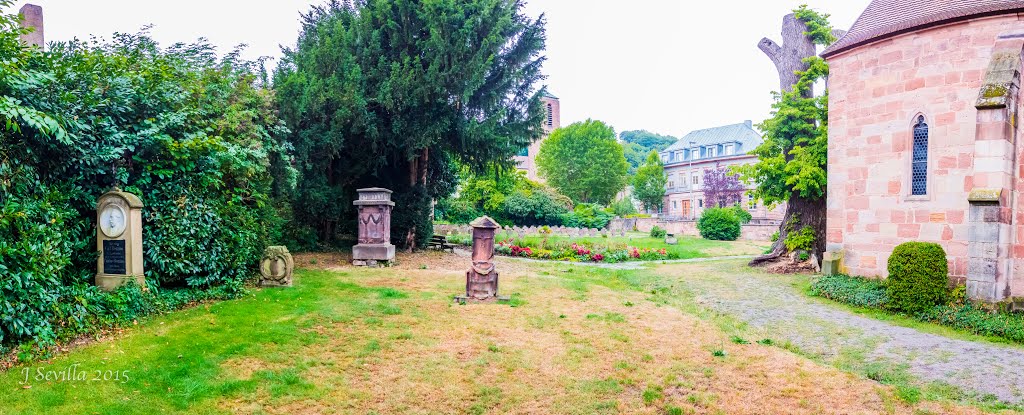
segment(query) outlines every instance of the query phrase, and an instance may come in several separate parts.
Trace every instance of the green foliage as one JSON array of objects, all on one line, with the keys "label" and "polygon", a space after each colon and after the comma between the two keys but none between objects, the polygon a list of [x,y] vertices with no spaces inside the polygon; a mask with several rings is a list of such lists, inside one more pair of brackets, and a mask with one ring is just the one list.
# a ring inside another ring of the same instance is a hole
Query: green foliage
[{"label": "green foliage", "polygon": [[[734,171],[739,173],[744,181],[758,183],[753,195],[771,205],[785,202],[794,196],[810,199],[818,199],[824,196],[827,178],[828,94],[826,90],[821,96],[813,97],[813,86],[828,76],[828,64],[821,58],[816,56],[805,59],[808,69],[798,72],[800,79],[792,90],[775,93],[772,116],[758,126],[765,138],[765,142],[750,152],[758,157],[758,163],[734,167]],[[818,44],[825,45],[829,44],[832,28],[827,19],[828,15],[820,14],[802,5],[796,12],[798,18],[807,23],[811,31],[807,33]]]},{"label": "green foliage", "polygon": [[875,308],[882,308],[888,301],[885,285],[882,281],[839,275],[832,275],[819,278],[811,284],[811,291],[813,295],[860,307]]},{"label": "green foliage", "polygon": [[814,229],[808,226],[806,226],[797,231],[789,231],[784,242],[788,251],[794,251],[799,250],[810,251],[813,247],[816,240],[816,233]]},{"label": "green foliage", "polygon": [[734,215],[740,220],[741,224],[748,224],[753,218],[749,211],[742,206],[741,204],[737,203],[731,207]]},{"label": "green foliage", "polygon": [[950,298],[947,257],[941,246],[934,243],[908,242],[897,246],[889,258],[888,265],[889,276],[886,284],[887,294],[890,299],[889,308],[913,314],[924,312],[937,305],[945,304]]},{"label": "green foliage", "polygon": [[[288,132],[275,116],[272,93],[263,88],[260,62],[241,62],[236,50],[219,60],[209,43],[179,44],[162,49],[146,34],[116,34],[110,42],[98,40],[52,43],[47,51],[23,47],[18,40],[17,16],[1,15],[0,32],[0,113],[6,126],[0,140],[0,349],[25,341],[42,350],[61,340],[124,322],[130,318],[176,306],[217,293],[237,296],[245,279],[251,276],[264,247],[282,236],[278,209],[287,210],[287,198],[295,181],[288,147],[279,139]],[[113,294],[100,292],[92,284],[96,269],[95,201],[116,183],[143,199],[144,254],[148,291],[125,289]],[[174,295],[182,301],[162,301],[166,286],[193,286]],[[0,0],[5,10],[11,2]]]},{"label": "green foliage", "polygon": [[640,166],[644,164],[650,152],[660,153],[679,140],[675,137],[656,134],[645,130],[635,130],[621,132],[619,137],[622,142],[625,157],[630,166],[629,171],[630,176],[636,174]]},{"label": "green foliage", "polygon": [[709,208],[704,210],[697,223],[697,227],[702,237],[711,240],[734,241],[739,238],[741,231],[741,223],[734,213],[731,208]]},{"label": "green foliage", "polygon": [[513,224],[523,226],[546,225],[557,225],[561,224],[571,202],[564,196],[558,194],[547,188],[539,187],[527,190],[519,190],[506,198],[502,207],[504,214]]},{"label": "green foliage", "polygon": [[[927,307],[920,312],[912,313],[910,317],[927,322],[932,322],[975,334],[1002,338],[1019,343],[1024,343],[1024,313],[993,312],[973,305],[954,295],[949,303]],[[822,276],[811,284],[811,294],[854,306],[875,309],[893,309],[887,288],[891,280],[882,281],[842,275]],[[959,286],[955,291],[965,293],[964,286]]]},{"label": "green foliage", "polygon": [[780,237],[780,233],[777,231],[771,235],[770,240],[772,242],[777,242]]},{"label": "green foliage", "polygon": [[613,215],[605,211],[601,205],[582,203],[577,205],[571,213],[562,216],[564,226],[572,228],[595,228],[600,229],[605,228],[614,217]]},{"label": "green foliage", "polygon": [[662,207],[666,190],[667,179],[664,172],[664,167],[660,158],[656,152],[652,151],[648,155],[644,164],[639,167],[632,180],[633,190],[633,194],[641,203],[646,211],[656,211]]},{"label": "green foliage", "polygon": [[659,238],[657,239],[665,238],[667,235],[667,231],[657,226],[653,226],[650,232],[650,236],[653,238]]},{"label": "green foliage", "polygon": [[537,160],[540,172],[554,188],[577,203],[596,203],[607,204],[620,192],[624,189],[628,181],[628,164],[623,154],[622,146],[617,142],[614,130],[603,122],[592,120],[588,120],[555,130],[542,144]]},{"label": "green foliage", "polygon": [[486,173],[478,175],[465,170],[457,198],[443,199],[438,206],[439,218],[456,223],[467,223],[485,214],[504,224],[512,224],[522,226],[545,225],[561,225],[564,215],[570,212],[571,201],[553,190],[535,182],[528,180],[522,171],[502,172],[494,168]]},{"label": "green foliage", "polygon": [[[394,190],[396,199],[406,192],[439,200],[453,194],[461,165],[480,173],[495,163],[504,169],[513,167],[512,157],[540,137],[543,112],[540,99],[544,92],[539,86],[545,35],[543,18],[531,19],[524,14],[522,1],[497,2],[486,0],[424,2],[408,0],[380,2],[351,2],[331,1],[302,16],[302,27],[295,49],[287,49],[273,77],[281,115],[294,132],[287,139],[295,147],[296,163],[301,175],[294,206],[295,225],[313,230],[324,244],[355,230],[351,201],[357,188],[379,186]],[[391,222],[396,244],[409,244],[408,233],[430,223],[415,217]],[[422,215],[430,211],[400,205],[394,210],[396,217],[407,214]]]},{"label": "green foliage", "polygon": [[625,198],[614,201],[609,207],[616,216],[623,217],[630,215],[636,214],[637,210],[631,198]]}]

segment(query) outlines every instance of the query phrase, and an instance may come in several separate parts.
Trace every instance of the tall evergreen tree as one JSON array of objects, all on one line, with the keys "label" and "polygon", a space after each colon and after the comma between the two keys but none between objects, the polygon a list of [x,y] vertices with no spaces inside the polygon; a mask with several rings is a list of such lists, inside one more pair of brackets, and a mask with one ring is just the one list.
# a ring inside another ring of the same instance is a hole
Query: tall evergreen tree
[{"label": "tall evergreen tree", "polygon": [[303,15],[301,32],[295,49],[288,49],[274,77],[281,114],[293,131],[290,140],[294,146],[300,177],[294,208],[296,225],[317,232],[319,241],[331,242],[340,226],[355,226],[351,205],[356,189],[370,185],[394,189],[397,205],[392,224],[392,240],[411,249],[430,237],[430,202],[453,192],[459,162],[481,171],[488,165],[511,166],[513,155],[540,137],[542,114],[539,86],[545,39],[544,16],[532,20],[523,14],[523,0],[442,0],[427,2],[412,0],[334,0]]}]

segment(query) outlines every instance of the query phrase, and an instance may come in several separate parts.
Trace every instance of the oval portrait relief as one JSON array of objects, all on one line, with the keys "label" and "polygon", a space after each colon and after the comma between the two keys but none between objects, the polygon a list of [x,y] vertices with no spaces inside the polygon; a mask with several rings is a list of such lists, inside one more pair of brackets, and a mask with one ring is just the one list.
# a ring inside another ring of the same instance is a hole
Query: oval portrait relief
[{"label": "oval portrait relief", "polygon": [[121,235],[126,230],[126,213],[122,207],[114,204],[107,204],[100,213],[100,228],[104,235],[110,238],[115,238]]}]

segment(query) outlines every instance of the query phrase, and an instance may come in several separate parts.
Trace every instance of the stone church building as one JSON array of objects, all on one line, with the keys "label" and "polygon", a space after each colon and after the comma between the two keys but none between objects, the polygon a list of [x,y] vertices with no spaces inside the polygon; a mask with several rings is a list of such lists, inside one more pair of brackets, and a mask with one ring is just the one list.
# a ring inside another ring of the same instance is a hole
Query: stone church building
[{"label": "stone church building", "polygon": [[822,53],[830,65],[827,243],[829,251],[842,253],[841,270],[852,275],[886,276],[887,259],[896,245],[908,241],[939,242],[947,252],[951,277],[967,283],[969,297],[992,302],[1024,297],[1024,153],[1018,115],[1021,107],[1020,82],[1024,44],[1024,1],[990,0],[874,0],[843,37]]}]

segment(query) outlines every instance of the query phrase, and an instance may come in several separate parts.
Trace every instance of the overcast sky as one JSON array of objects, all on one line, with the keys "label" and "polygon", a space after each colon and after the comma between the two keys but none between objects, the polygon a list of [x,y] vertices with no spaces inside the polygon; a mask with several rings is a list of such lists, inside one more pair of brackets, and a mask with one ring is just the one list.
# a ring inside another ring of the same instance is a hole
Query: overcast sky
[{"label": "overcast sky", "polygon": [[[619,131],[641,129],[679,137],[691,130],[751,120],[758,122],[769,115],[772,91],[778,88],[778,77],[773,65],[756,47],[764,35],[779,41],[782,16],[804,2],[831,15],[834,26],[847,30],[870,0],[744,0],[695,1],[673,0],[529,0],[527,11],[533,17],[545,12],[548,20],[547,62],[545,69],[549,90],[560,98],[563,124],[592,118],[606,121]],[[280,45],[293,45],[297,36],[299,14],[321,0],[275,0],[262,2],[239,0],[187,0],[165,1],[141,0],[35,0],[31,2],[43,6],[47,42],[96,35],[106,37],[115,32],[135,32],[147,24],[153,24],[152,34],[163,45],[205,37],[225,52],[239,44],[249,44],[246,57],[280,56]]]}]

